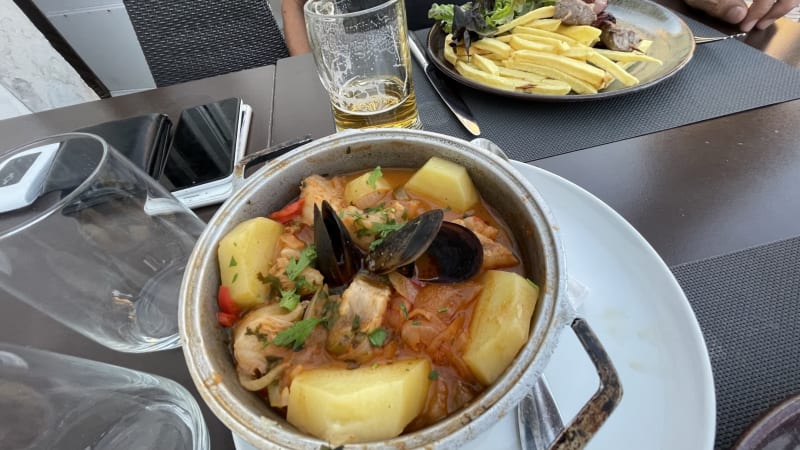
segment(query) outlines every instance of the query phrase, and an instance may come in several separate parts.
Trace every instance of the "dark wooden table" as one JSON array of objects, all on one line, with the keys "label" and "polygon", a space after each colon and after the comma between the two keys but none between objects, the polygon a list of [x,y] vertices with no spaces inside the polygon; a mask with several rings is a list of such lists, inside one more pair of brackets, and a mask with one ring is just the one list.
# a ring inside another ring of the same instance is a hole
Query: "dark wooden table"
[{"label": "dark wooden table", "polygon": [[[800,235],[800,197],[797,192],[800,158],[800,101],[792,101],[550,158],[529,162],[575,182],[617,210],[645,236],[669,265],[693,261],[789,237]],[[233,96],[241,97],[255,109],[249,151],[309,133],[316,137],[333,132],[331,117],[308,56],[281,60],[276,67],[265,67],[131,95],[0,121],[0,152],[33,139],[113,119],[153,112],[167,112],[173,119],[185,107]],[[62,326],[37,311],[12,298],[0,297],[5,312],[0,318],[0,341],[13,342],[155,373],[176,380],[197,395],[179,350],[137,355],[118,353],[100,346]],[[795,67],[800,67],[800,25],[782,19],[768,30],[751,32],[745,42]],[[209,411],[197,396],[211,435],[212,449],[233,449],[231,434]],[[665,0],[660,2],[728,33],[736,30],[689,10],[677,0]],[[618,171],[618,167],[630,167],[631,158],[636,158],[636,170]]]}]

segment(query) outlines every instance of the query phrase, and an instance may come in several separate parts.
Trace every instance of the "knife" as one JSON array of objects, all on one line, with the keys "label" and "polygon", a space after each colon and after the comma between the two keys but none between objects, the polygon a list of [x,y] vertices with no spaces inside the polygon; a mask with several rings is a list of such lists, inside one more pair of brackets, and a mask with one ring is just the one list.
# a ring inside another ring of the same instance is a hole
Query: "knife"
[{"label": "knife", "polygon": [[459,121],[473,136],[480,136],[480,129],[471,112],[466,104],[457,93],[453,90],[449,86],[436,70],[426,59],[422,44],[421,44],[413,31],[409,31],[408,36],[409,46],[412,54],[422,68],[425,74],[437,93],[446,105],[453,113]]}]

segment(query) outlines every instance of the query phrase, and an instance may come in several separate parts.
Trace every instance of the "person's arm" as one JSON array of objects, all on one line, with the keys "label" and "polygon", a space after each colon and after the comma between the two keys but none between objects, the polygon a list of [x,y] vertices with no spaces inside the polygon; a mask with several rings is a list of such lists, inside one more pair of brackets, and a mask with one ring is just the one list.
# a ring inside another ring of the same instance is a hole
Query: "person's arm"
[{"label": "person's arm", "polygon": [[311,52],[308,40],[303,13],[303,7],[306,0],[282,0],[281,9],[284,27],[284,34],[287,47],[291,56]]},{"label": "person's arm", "polygon": [[754,0],[749,8],[743,0],[685,0],[688,5],[704,11],[710,15],[732,24],[738,24],[742,31],[748,32],[754,28],[761,29],[767,28],[777,19],[783,16],[799,4],[800,0]]}]

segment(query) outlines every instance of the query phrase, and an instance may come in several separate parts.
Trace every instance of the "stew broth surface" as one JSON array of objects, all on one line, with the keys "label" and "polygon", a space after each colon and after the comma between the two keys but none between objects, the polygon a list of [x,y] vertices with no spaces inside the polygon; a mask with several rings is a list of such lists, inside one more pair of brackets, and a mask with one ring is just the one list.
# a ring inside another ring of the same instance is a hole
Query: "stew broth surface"
[{"label": "stew broth surface", "polygon": [[[268,330],[255,327],[249,317],[253,311],[245,312],[233,327],[233,351],[240,377],[256,379],[280,369],[272,383],[258,391],[276,410],[286,414],[286,396],[293,379],[301,372],[318,368],[352,368],[387,364],[410,358],[425,358],[431,362],[430,383],[424,409],[406,428],[406,433],[432,424],[463,407],[487,387],[476,379],[462,358],[477,298],[482,288],[479,277],[486,271],[485,266],[479,274],[464,282],[449,284],[423,283],[395,272],[382,276],[370,275],[379,282],[392,287],[387,307],[378,320],[386,335],[379,346],[371,341],[371,336],[356,330],[368,318],[356,316],[352,324],[354,335],[346,347],[331,351],[330,336],[336,325],[324,322],[313,329],[298,349],[270,346]],[[381,169],[382,175],[394,188],[371,206],[384,215],[396,205],[406,208],[398,222],[411,219],[426,211],[443,208],[446,222],[475,217],[498,233],[491,240],[518,255],[518,251],[501,220],[482,199],[475,207],[463,213],[450,210],[432,200],[411,194],[402,188],[416,169]],[[302,294],[300,307],[305,307],[303,317],[325,317],[338,307],[341,300],[342,289],[328,289],[318,294]],[[285,224],[282,247],[312,244],[314,239],[313,224],[303,222],[301,214]],[[315,197],[310,191],[313,182],[322,184],[324,196],[335,196],[346,183],[366,172],[304,180],[302,196]],[[353,224],[359,217],[375,217],[369,208],[359,210],[341,201],[330,201],[352,235],[360,234]],[[496,268],[521,274],[525,272],[520,262]],[[252,370],[253,364],[247,358],[267,358],[266,368]],[[273,296],[266,304],[275,304],[279,299]],[[366,241],[355,239],[362,247]]]}]

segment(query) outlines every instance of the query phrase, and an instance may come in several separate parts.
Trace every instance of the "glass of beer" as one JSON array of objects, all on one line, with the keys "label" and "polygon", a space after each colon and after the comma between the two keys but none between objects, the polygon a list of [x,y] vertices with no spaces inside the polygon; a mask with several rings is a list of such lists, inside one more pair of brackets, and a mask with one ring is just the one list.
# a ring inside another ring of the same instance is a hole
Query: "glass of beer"
[{"label": "glass of beer", "polygon": [[387,128],[392,127],[421,128],[414,93],[411,74],[412,68],[407,40],[406,12],[403,0],[310,0],[305,3],[304,12],[309,40],[322,84],[329,94],[336,126],[339,131],[352,128]]}]

